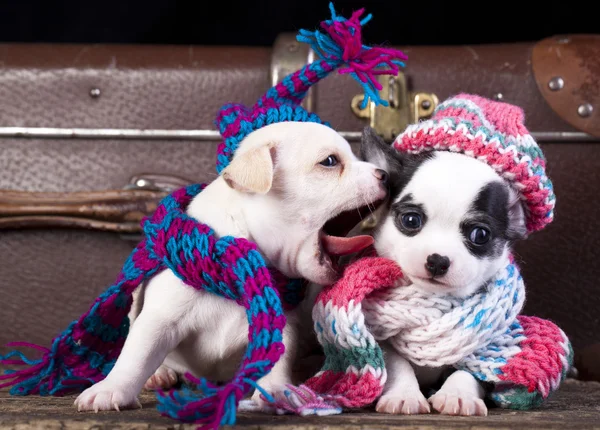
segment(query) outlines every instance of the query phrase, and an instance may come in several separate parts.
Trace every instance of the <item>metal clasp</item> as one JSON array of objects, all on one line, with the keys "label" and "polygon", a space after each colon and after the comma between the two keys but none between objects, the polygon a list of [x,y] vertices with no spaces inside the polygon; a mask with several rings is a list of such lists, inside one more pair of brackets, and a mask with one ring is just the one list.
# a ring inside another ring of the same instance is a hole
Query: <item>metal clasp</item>
[{"label": "metal clasp", "polygon": [[[158,192],[161,198],[178,189],[194,183],[192,180],[186,178],[173,175],[169,175],[146,173],[140,174],[130,178],[129,183],[122,189],[129,190],[141,190],[154,191]],[[121,233],[120,238],[128,242],[137,243],[143,239],[143,233]],[[159,202],[157,199],[157,205]]]},{"label": "metal clasp", "polygon": [[365,108],[361,109],[364,98],[363,94],[356,95],[351,102],[351,107],[354,114],[361,118],[369,119],[369,125],[387,142],[393,141],[409,124],[414,123],[431,116],[439,101],[435,94],[422,92],[416,93],[409,92],[405,74],[400,71],[397,76],[378,76],[378,80],[383,87],[380,93],[381,98],[389,102],[389,106],[376,105],[370,101]]}]

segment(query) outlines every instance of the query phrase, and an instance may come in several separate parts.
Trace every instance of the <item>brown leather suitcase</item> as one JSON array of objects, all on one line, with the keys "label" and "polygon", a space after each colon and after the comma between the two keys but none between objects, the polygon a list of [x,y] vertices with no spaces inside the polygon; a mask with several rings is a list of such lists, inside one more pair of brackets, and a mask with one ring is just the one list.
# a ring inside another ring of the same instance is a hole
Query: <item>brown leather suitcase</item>
[{"label": "brown leather suitcase", "polygon": [[[219,136],[212,123],[218,108],[228,101],[252,104],[271,84],[313,58],[307,48],[295,42],[293,35],[283,34],[271,49],[225,47],[0,45],[0,302],[0,344],[19,339],[45,344],[88,307],[91,301],[112,282],[138,239],[140,217],[152,211],[160,197],[174,188],[193,181],[209,181],[215,177],[215,154]],[[518,246],[518,254],[528,290],[526,312],[554,320],[569,334],[577,351],[600,340],[599,260],[600,232],[597,216],[600,176],[600,35],[557,36],[536,43],[443,47],[407,47],[408,66],[399,77],[382,79],[383,95],[391,101],[390,107],[359,109],[358,87],[345,77],[330,76],[311,90],[305,104],[329,122],[354,144],[358,144],[362,128],[368,123],[389,140],[406,125],[430,115],[437,102],[459,92],[469,92],[523,106],[527,125],[544,149],[558,198],[555,223]]]}]

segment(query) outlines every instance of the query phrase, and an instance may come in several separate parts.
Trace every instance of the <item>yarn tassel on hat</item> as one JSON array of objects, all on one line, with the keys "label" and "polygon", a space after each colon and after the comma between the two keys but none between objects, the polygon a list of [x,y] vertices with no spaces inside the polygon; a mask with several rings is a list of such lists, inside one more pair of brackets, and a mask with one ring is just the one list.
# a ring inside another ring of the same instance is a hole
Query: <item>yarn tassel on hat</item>
[{"label": "yarn tassel on hat", "polygon": [[297,71],[288,75],[264,94],[252,108],[240,104],[230,103],[222,107],[216,119],[216,124],[224,140],[218,147],[217,164],[217,172],[220,173],[229,163],[235,151],[243,139],[251,132],[267,125],[287,121],[312,122],[329,125],[314,113],[306,111],[301,105],[302,101],[311,87],[337,69],[340,74],[348,74],[359,83],[365,94],[362,104],[364,109],[369,101],[386,106],[388,102],[380,97],[378,92],[382,87],[375,77],[379,75],[397,75],[407,57],[402,51],[391,48],[366,46],[362,40],[362,26],[369,22],[372,14],[361,19],[364,9],[354,12],[348,20],[336,14],[333,3],[330,3],[331,19],[321,22],[321,30],[310,31],[302,29],[296,37],[299,42],[308,44],[319,59],[304,66]]},{"label": "yarn tassel on hat", "polygon": [[[3,364],[29,366],[0,376],[0,387],[11,387],[11,394],[61,395],[82,390],[102,380],[108,375],[120,353],[129,329],[128,315],[134,289],[161,270],[169,269],[193,288],[205,290],[235,301],[246,309],[249,324],[248,347],[240,368],[232,380],[222,387],[188,376],[200,393],[187,389],[166,393],[158,391],[159,410],[164,414],[183,421],[203,424],[211,428],[235,423],[236,409],[240,400],[254,388],[261,389],[255,383],[270,371],[283,352],[282,333],[285,321],[282,309],[290,299],[294,306],[302,296],[303,280],[273,281],[274,269],[270,274],[255,245],[243,239],[228,237],[216,239],[210,227],[199,223],[186,214],[185,209],[193,197],[204,188],[200,185],[193,185],[168,195],[161,203],[152,217],[143,221],[145,238],[130,255],[115,283],[95,301],[89,311],[73,323],[53,341],[50,349],[41,349],[44,355],[38,360],[30,360],[17,350],[0,359]],[[365,46],[362,41],[362,26],[371,19],[370,15],[360,20],[364,10],[355,11],[349,19],[338,16],[330,3],[332,18],[321,23],[322,31],[301,31],[297,41],[309,44],[320,59],[287,76],[270,90],[250,109],[240,104],[226,104],[217,115],[216,124],[224,139],[217,149],[217,173],[221,172],[229,163],[241,142],[253,131],[271,124],[288,121],[312,122],[330,126],[314,113],[308,112],[300,105],[309,88],[335,70],[345,65],[339,72],[348,74],[360,84],[365,93],[363,105],[370,101],[377,104],[388,105],[377,94],[381,87],[375,77],[382,74],[396,75],[406,57],[401,51],[389,48]],[[378,369],[382,368],[381,354],[374,349],[372,367],[380,379],[383,374]],[[18,342],[15,347],[33,346]]]},{"label": "yarn tassel on hat", "polygon": [[[321,23],[321,28],[326,32],[300,30],[297,40],[304,43],[308,43],[315,52],[322,60],[322,67],[326,64],[336,68],[343,64],[347,66],[338,70],[339,74],[348,74],[359,83],[365,92],[365,96],[362,103],[363,109],[370,100],[387,107],[389,103],[381,98],[378,91],[382,89],[382,85],[375,79],[376,75],[397,75],[400,67],[404,67],[407,56],[397,49],[380,47],[370,47],[363,44],[362,39],[362,27],[372,19],[372,13],[361,19],[364,12],[364,8],[354,12],[349,19],[337,15],[332,2],[329,4],[332,18]],[[312,68],[309,64],[306,68]]]}]

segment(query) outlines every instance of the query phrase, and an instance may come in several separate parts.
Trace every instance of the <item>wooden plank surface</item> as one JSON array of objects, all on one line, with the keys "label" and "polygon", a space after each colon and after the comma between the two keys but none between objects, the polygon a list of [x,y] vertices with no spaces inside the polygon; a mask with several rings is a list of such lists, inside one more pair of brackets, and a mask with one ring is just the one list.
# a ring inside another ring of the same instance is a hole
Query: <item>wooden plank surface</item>
[{"label": "wooden plank surface", "polygon": [[[537,410],[523,412],[492,409],[487,417],[452,417],[433,414],[416,416],[392,416],[369,412],[359,413],[346,413],[338,416],[320,417],[274,416],[259,414],[239,414],[237,428],[262,430],[273,429],[304,430],[353,430],[357,429],[372,430],[401,428],[416,429],[564,429],[600,429],[600,383],[568,380],[557,394],[550,399],[545,406]],[[72,406],[74,397],[57,398],[32,396],[24,397],[9,396],[7,392],[0,392],[0,430],[59,429],[91,430],[112,429],[130,430],[145,429],[190,429],[196,426],[186,425],[159,415],[155,408],[156,404],[151,393],[144,393],[141,397],[143,409],[118,412],[78,413]]]}]

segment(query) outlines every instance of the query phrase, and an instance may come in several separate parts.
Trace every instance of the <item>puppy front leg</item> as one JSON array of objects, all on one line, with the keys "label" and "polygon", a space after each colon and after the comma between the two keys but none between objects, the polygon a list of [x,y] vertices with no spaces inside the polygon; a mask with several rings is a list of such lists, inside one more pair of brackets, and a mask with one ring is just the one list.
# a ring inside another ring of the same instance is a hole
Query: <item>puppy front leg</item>
[{"label": "puppy front leg", "polygon": [[[74,404],[79,411],[92,410],[96,411],[136,407],[140,405],[137,397],[148,378],[157,370],[169,352],[182,340],[185,335],[182,315],[185,311],[185,306],[180,306],[177,285],[173,285],[173,279],[164,279],[170,275],[178,281],[169,270],[157,275],[162,277],[147,286],[154,289],[153,294],[149,294],[145,304],[131,328],[122,350],[113,368],[105,379],[87,389],[77,397]],[[165,291],[171,291],[170,301],[165,301]],[[180,288],[190,288],[184,286]]]},{"label": "puppy front leg", "polygon": [[383,394],[377,403],[376,408],[377,412],[393,414],[411,414],[430,413],[430,408],[428,402],[420,390],[419,384],[412,365],[406,359],[401,356],[389,345],[383,346],[385,362],[388,378],[385,385]]},{"label": "puppy front leg", "polygon": [[446,380],[439,391],[428,399],[433,408],[442,414],[467,416],[472,415],[487,416],[487,408],[483,400],[485,393],[483,388],[479,382],[468,372],[461,370],[457,370]]},{"label": "puppy front leg", "polygon": [[141,407],[137,397],[146,381],[162,363],[166,356],[177,344],[179,340],[174,334],[176,330],[171,331],[174,322],[159,318],[146,312],[142,311],[132,328],[127,338],[122,351],[109,375],[103,380],[89,388],[79,395],[75,401],[75,405],[79,411],[92,410],[96,411],[136,407]]}]

